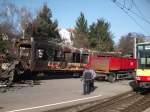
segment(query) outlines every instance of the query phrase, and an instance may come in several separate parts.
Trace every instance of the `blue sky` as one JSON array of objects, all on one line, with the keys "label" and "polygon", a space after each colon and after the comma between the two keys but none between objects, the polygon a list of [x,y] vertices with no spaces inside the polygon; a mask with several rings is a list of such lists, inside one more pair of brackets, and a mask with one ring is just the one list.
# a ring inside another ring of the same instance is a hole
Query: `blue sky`
[{"label": "blue sky", "polygon": [[[49,7],[52,11],[53,17],[53,19],[57,19],[59,24],[59,27],[64,28],[72,28],[75,26],[75,22],[81,11],[85,14],[85,16],[88,21],[88,25],[89,25],[93,22],[94,22],[99,18],[103,18],[107,20],[111,25],[111,29],[110,29],[114,35],[115,39],[114,37],[115,42],[118,42],[120,36],[125,35],[130,32],[134,32],[141,33],[149,37],[150,33],[150,24],[147,23],[132,13],[129,14],[136,19],[134,20],[138,21],[136,22],[142,26],[142,29],[126,14],[110,0],[12,0],[17,6],[22,7],[27,7],[34,15],[41,9],[43,4],[47,3]],[[144,16],[144,18],[150,21],[150,1],[148,0],[133,0],[134,1]],[[132,0],[116,0],[121,2],[119,3],[124,3],[124,1],[125,1],[126,7],[140,15],[140,14],[136,8],[131,2]]]}]

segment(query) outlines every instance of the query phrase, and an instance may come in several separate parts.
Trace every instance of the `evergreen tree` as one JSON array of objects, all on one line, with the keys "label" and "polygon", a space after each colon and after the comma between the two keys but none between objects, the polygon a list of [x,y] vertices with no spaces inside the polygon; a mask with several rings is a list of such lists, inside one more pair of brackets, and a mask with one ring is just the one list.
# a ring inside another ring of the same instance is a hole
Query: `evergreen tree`
[{"label": "evergreen tree", "polygon": [[[39,13],[35,20],[31,23],[29,25],[27,29],[26,28],[26,33],[32,34],[31,36],[34,37],[35,40],[54,40],[59,41],[61,40],[60,37],[58,30],[58,24],[57,20],[53,21],[52,19],[52,15],[51,10],[46,6],[48,5],[44,5],[42,9]],[[32,30],[32,33],[31,32]]]},{"label": "evergreen tree", "polygon": [[87,20],[86,20],[84,15],[81,11],[80,15],[76,21],[75,32],[75,36],[73,40],[73,45],[78,48],[88,48],[88,29]]},{"label": "evergreen tree", "polygon": [[81,12],[79,17],[78,18],[76,22],[76,27],[75,28],[76,32],[78,32],[87,33],[88,32],[88,28],[87,21],[85,18],[84,14]]},{"label": "evergreen tree", "polygon": [[113,47],[114,43],[112,39],[113,37],[112,33],[110,31],[110,24],[104,20],[102,19],[98,19],[96,23],[94,23],[90,26],[89,33],[90,47],[95,50],[100,51],[112,51],[113,49]]}]

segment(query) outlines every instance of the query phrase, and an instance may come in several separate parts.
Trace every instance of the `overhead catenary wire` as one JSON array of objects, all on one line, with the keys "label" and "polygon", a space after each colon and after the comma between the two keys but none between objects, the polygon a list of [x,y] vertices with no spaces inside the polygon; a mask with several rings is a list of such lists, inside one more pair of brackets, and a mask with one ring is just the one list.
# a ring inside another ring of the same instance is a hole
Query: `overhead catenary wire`
[{"label": "overhead catenary wire", "polygon": [[143,14],[137,5],[134,1],[135,0],[132,0],[132,2],[136,9],[137,9],[141,16],[145,16]]},{"label": "overhead catenary wire", "polygon": [[[132,2],[136,9],[137,9],[138,12],[139,12],[139,14],[136,13],[132,11],[132,13],[133,13],[138,16],[139,18],[143,19],[143,21],[147,22],[148,24],[150,24],[150,21],[149,20],[145,18],[144,14],[142,13],[142,11],[139,9],[139,7],[136,5],[136,3],[134,2],[134,0],[132,0]],[[139,14],[141,14],[139,15]]]},{"label": "overhead catenary wire", "polygon": [[[125,0],[123,2],[124,9],[125,8],[129,10],[131,10],[133,8],[133,4],[131,0],[129,1],[131,1],[130,4],[128,0]],[[127,6],[127,2],[125,1],[128,1],[128,5]]]},{"label": "overhead catenary wire", "polygon": [[116,5],[118,7],[126,14],[128,14],[126,15],[130,17],[130,20],[131,18],[133,22],[134,21],[138,27],[144,31],[145,33],[150,34],[146,31],[145,30],[142,25],[138,23],[134,17],[130,15],[128,9],[123,7],[123,5],[119,2],[116,1],[118,0],[112,0]]},{"label": "overhead catenary wire", "polygon": [[138,7],[133,0],[132,1],[133,6],[134,5],[136,9],[140,14],[139,14],[134,11],[130,9],[132,8],[127,8],[126,5],[125,1],[123,4],[119,2],[116,0],[115,0],[112,2],[119,4],[119,5],[121,8],[122,9],[126,10],[126,11],[131,13],[135,15],[139,18],[145,22],[150,25],[150,21],[146,19]]}]

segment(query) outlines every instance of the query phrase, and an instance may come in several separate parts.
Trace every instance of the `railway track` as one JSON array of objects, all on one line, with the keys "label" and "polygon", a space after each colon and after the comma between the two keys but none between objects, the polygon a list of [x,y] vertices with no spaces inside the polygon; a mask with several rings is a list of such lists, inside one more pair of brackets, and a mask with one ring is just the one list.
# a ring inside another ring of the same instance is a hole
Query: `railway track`
[{"label": "railway track", "polygon": [[103,100],[105,101],[99,100],[95,101],[84,104],[72,106],[71,107],[67,107],[59,109],[52,110],[50,111],[45,111],[48,112],[141,112],[150,107],[150,93],[144,94],[133,92],[128,92],[123,94],[107,99]]},{"label": "railway track", "polygon": [[150,96],[149,94],[145,95],[143,95],[139,93],[132,92],[124,95],[122,95],[120,96],[107,101],[100,104],[94,105],[96,106],[89,107],[78,112],[141,112],[149,107],[150,107]]}]

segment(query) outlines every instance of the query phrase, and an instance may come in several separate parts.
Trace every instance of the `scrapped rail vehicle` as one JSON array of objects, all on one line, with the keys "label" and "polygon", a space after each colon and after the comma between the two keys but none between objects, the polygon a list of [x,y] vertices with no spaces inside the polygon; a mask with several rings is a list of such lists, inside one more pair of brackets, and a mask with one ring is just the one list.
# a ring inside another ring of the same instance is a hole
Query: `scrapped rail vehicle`
[{"label": "scrapped rail vehicle", "polygon": [[136,80],[138,87],[143,88],[150,88],[150,42],[146,42],[142,43],[138,43],[136,46],[136,56],[138,61],[138,65],[136,71]]},{"label": "scrapped rail vehicle", "polygon": [[94,54],[95,55],[90,55],[89,57],[89,61],[88,66],[89,66],[95,70],[97,74],[97,78],[105,78],[103,79],[107,80],[111,82],[114,82],[118,79],[123,79],[127,78],[125,79],[134,78],[135,76],[135,71],[137,63],[136,64],[136,59],[135,59],[131,57],[124,57],[117,55],[119,56],[115,55],[101,54],[96,55]]},{"label": "scrapped rail vehicle", "polygon": [[20,39],[16,41],[14,45],[14,54],[15,52],[17,58],[16,59],[15,61],[11,63],[7,70],[4,71],[6,72],[1,73],[0,77],[4,77],[2,76],[8,77],[8,79],[12,81],[13,80],[32,79],[34,79],[36,75],[37,74],[41,73],[54,72],[64,72],[62,73],[68,72],[74,76],[79,76],[82,74],[84,67],[88,60],[88,50],[80,49],[75,48],[70,46],[67,46],[61,43],[58,43],[50,41],[36,41],[32,39]]}]

